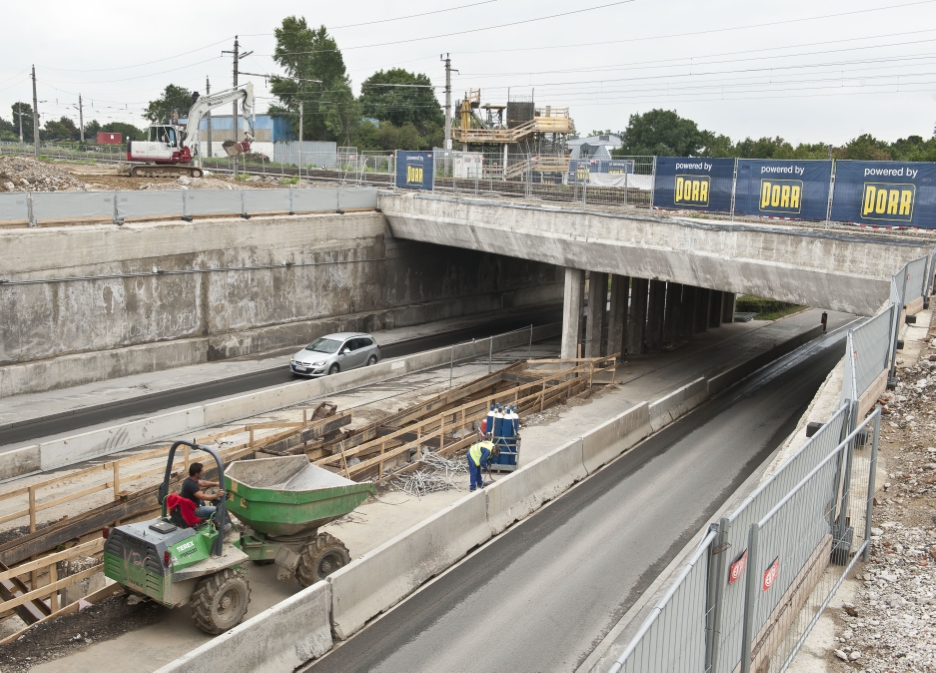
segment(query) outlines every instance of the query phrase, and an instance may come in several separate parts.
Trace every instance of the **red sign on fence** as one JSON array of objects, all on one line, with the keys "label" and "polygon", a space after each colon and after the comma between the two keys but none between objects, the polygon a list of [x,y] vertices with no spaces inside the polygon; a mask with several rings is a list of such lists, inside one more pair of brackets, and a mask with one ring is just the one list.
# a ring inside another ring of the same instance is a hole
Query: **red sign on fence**
[{"label": "red sign on fence", "polygon": [[767,569],[764,571],[762,588],[763,592],[769,590],[777,578],[779,573],[779,556],[777,556]]},{"label": "red sign on fence", "polygon": [[746,548],[732,563],[730,567],[729,579],[728,584],[730,585],[739,579],[746,569],[748,554]]}]

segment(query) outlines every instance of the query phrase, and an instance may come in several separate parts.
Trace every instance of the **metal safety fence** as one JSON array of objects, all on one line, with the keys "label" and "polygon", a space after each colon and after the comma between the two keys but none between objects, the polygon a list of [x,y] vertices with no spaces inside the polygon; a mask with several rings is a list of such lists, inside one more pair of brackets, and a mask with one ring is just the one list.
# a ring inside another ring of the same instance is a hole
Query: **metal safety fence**
[{"label": "metal safety fence", "polygon": [[255,215],[336,212],[377,208],[377,189],[372,187],[338,187],[306,189],[202,190],[130,191],[56,192],[23,192],[0,194],[0,225],[25,224],[32,226],[53,223],[79,224],[109,222],[120,225],[127,221],[160,218],[181,218],[185,220],[209,216],[237,216],[248,218]]},{"label": "metal safety fence", "polygon": [[850,406],[844,404],[829,422],[748,497],[736,511],[711,526],[704,539],[610,670],[614,672],[678,672],[785,671],[829,600],[857,560],[868,551],[880,417],[879,408],[849,434]]}]

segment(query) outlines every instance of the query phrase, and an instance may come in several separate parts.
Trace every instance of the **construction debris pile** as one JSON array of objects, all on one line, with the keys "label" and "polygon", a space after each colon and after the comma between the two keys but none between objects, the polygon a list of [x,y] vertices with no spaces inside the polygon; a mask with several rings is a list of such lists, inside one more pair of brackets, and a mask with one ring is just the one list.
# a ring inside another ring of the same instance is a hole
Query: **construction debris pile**
[{"label": "construction debris pile", "polygon": [[26,191],[43,192],[66,191],[85,191],[85,185],[70,173],[52,164],[36,160],[32,158],[15,156],[0,156],[0,192],[17,192]]},{"label": "construction debris pile", "polygon": [[467,461],[463,456],[450,458],[446,458],[427,451],[422,457],[423,468],[397,476],[400,490],[417,498],[430,493],[445,491],[451,489],[461,490],[468,478]]}]

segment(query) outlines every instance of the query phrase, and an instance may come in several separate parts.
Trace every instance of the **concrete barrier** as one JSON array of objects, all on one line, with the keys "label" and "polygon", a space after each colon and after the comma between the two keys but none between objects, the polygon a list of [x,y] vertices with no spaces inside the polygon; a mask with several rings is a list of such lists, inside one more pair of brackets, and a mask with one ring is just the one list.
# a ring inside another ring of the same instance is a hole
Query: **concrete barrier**
[{"label": "concrete barrier", "polygon": [[921,296],[907,303],[905,307],[905,313],[910,316],[915,315],[920,312],[923,308],[924,302],[924,297]]},{"label": "concrete barrier", "polygon": [[[380,362],[373,366],[341,372],[335,375],[290,383],[231,398],[46,442],[39,444],[39,467],[29,467],[34,464],[9,452],[0,454],[0,475],[0,479],[18,476],[40,469],[47,470],[75,464],[82,461],[144,445],[153,441],[182,434],[188,435],[192,430],[220,425],[294,404],[313,398],[429,368],[447,364],[454,355],[451,346]],[[488,338],[455,346],[454,353],[455,360],[483,355],[491,348]],[[519,346],[529,342],[531,332],[523,330],[493,337],[493,350]],[[561,326],[558,322],[533,328],[533,337],[535,341],[559,335]]]},{"label": "concrete barrier", "polygon": [[158,669],[158,673],[206,673],[212,671],[250,671],[254,673],[290,673],[300,665],[327,652],[332,646],[330,615],[331,598],[329,583],[322,581],[301,591]]},{"label": "concrete barrier", "polygon": [[487,522],[485,493],[481,491],[469,494],[427,519],[381,545],[328,577],[332,593],[332,623],[335,636],[343,640],[362,628],[366,622],[398,603],[429,579],[447,569],[471,550],[492,537]]},{"label": "concrete barrier", "polygon": [[590,475],[602,466],[610,462],[648,436],[651,432],[651,421],[648,403],[642,402],[585,434],[582,439],[583,444],[582,455],[583,464]]},{"label": "concrete barrier", "polygon": [[656,432],[701,403],[708,398],[708,381],[702,377],[682,387],[649,405],[649,411],[652,431]]},{"label": "concrete barrier", "polygon": [[487,520],[492,535],[499,534],[514,522],[524,518],[541,507],[544,503],[557,497],[588,475],[582,462],[582,439],[577,438],[507,475],[484,489],[487,512]]},{"label": "concrete barrier", "polygon": [[41,470],[41,454],[39,445],[32,445],[7,452],[0,456],[0,481],[2,481]]}]

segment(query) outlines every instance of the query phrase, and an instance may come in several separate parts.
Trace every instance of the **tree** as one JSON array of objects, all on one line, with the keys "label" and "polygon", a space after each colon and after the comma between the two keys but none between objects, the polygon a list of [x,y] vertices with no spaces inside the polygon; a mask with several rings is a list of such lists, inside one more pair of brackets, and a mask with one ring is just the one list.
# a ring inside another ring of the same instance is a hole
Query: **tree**
[{"label": "tree", "polygon": [[16,131],[18,137],[20,126],[20,115],[22,115],[22,121],[23,141],[29,143],[33,142],[33,109],[30,104],[22,102],[16,102],[11,107],[13,114],[11,119]]},{"label": "tree", "polygon": [[96,138],[96,134],[101,130],[101,124],[96,120],[92,120],[85,124],[84,131],[85,136],[86,140],[92,141]]},{"label": "tree", "polygon": [[703,146],[703,135],[694,121],[682,118],[674,111],[655,109],[641,115],[637,114],[631,115],[622,140],[622,149],[616,154],[627,155],[696,156]]},{"label": "tree", "polygon": [[147,136],[147,132],[140,129],[130,124],[121,122],[110,122],[100,127],[100,131],[111,133],[121,133],[123,141],[132,140],[146,140]]},{"label": "tree", "polygon": [[869,134],[862,134],[845,145],[843,159],[864,160],[892,160],[894,157],[890,147],[885,141],[878,140]]},{"label": "tree", "polygon": [[67,117],[63,116],[58,120],[48,120],[43,127],[43,137],[48,140],[67,141],[78,140],[80,136],[78,128],[74,121]]},{"label": "tree", "polygon": [[412,73],[400,67],[384,71],[378,71],[364,81],[360,98],[361,110],[363,116],[389,122],[398,127],[410,122],[423,132],[434,126],[444,125],[444,112],[435,94],[429,77],[421,73]]},{"label": "tree", "polygon": [[288,76],[274,79],[271,84],[271,90],[280,100],[284,107],[271,106],[271,112],[287,115],[294,130],[299,131],[299,102],[304,104],[303,139],[325,140],[347,137],[359,121],[360,115],[352,96],[349,96],[351,83],[347,76],[343,58],[335,40],[329,36],[325,27],[310,29],[304,18],[290,16],[283,20],[281,27],[275,29],[276,45],[274,59],[286,72]]},{"label": "tree", "polygon": [[166,86],[162,95],[154,101],[150,101],[144,113],[144,117],[152,123],[170,123],[181,118],[187,118],[189,110],[192,105],[192,92],[186,88],[170,84]]},{"label": "tree", "polygon": [[778,136],[774,138],[764,137],[757,140],[753,140],[749,137],[742,141],[738,142],[735,148],[734,156],[746,158],[759,159],[786,159],[793,158],[794,152],[792,145]]}]

